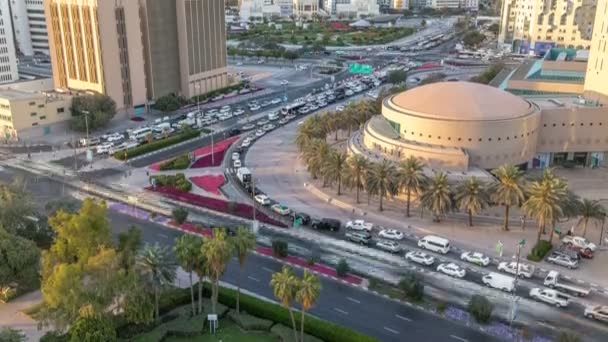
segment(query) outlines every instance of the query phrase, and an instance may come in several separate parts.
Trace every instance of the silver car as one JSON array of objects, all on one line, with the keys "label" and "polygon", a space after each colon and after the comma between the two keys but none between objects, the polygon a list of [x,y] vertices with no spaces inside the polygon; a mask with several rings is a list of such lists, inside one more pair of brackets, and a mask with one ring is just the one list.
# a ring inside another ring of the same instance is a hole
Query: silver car
[{"label": "silver car", "polygon": [[405,256],[406,260],[410,261],[429,266],[433,264],[435,262],[435,258],[434,257],[423,252],[415,251],[410,251],[412,252],[408,252]]},{"label": "silver car", "polygon": [[548,263],[549,262],[569,268],[569,269],[578,268],[579,264],[578,260],[574,259],[571,258],[561,254],[556,253],[552,253],[547,259]]},{"label": "silver car", "polygon": [[393,253],[399,253],[401,250],[399,243],[389,240],[380,240],[376,243],[376,247],[383,250]]}]

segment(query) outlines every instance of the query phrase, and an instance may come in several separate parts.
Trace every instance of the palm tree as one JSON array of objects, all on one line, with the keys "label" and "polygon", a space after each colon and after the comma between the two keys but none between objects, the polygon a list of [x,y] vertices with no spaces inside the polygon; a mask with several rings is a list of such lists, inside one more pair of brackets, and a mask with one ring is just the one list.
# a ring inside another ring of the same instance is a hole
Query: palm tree
[{"label": "palm tree", "polygon": [[466,210],[468,214],[468,218],[469,226],[473,226],[472,216],[488,206],[490,201],[486,186],[475,177],[474,176],[466,179],[457,186],[455,196],[456,205],[461,210]]},{"label": "palm tree", "polygon": [[213,236],[204,240],[201,250],[207,261],[207,266],[212,282],[212,312],[216,314],[216,306],[218,297],[219,285],[219,279],[225,270],[227,262],[229,261],[232,254],[232,244],[228,241],[226,233],[224,229],[217,228],[213,230]]},{"label": "palm tree", "polygon": [[203,241],[201,238],[199,241],[199,253],[193,268],[193,271],[196,273],[199,280],[197,286],[198,284],[198,313],[201,314],[203,313],[202,297],[203,295],[202,291],[203,285],[203,279],[208,276],[209,272],[206,258],[202,250]]},{"label": "palm tree", "polygon": [[190,286],[192,310],[192,316],[196,315],[195,298],[194,296],[193,279],[192,275],[200,254],[200,250],[202,241],[199,237],[189,234],[185,234],[175,239],[174,252],[180,264],[185,271],[189,273]]},{"label": "palm tree", "polygon": [[385,197],[394,195],[397,189],[396,170],[390,161],[385,159],[379,163],[374,164],[371,168],[367,181],[367,192],[372,195],[377,195],[380,197],[379,202],[379,210],[383,212],[383,200]]},{"label": "palm tree", "polygon": [[525,197],[524,191],[525,185],[522,171],[512,165],[504,165],[492,171],[493,175],[498,178],[498,182],[494,186],[491,193],[491,198],[494,203],[497,203],[505,206],[505,216],[503,229],[508,232],[509,212],[510,206],[520,206]]},{"label": "palm tree", "polygon": [[440,217],[453,207],[453,203],[451,189],[450,185],[448,184],[447,175],[441,171],[439,172],[435,172],[434,176],[430,179],[421,197],[421,204],[433,212],[435,222],[440,222]]},{"label": "palm tree", "polygon": [[345,152],[331,151],[326,159],[323,172],[329,183],[337,182],[337,196],[341,195],[341,190],[342,180],[345,172],[347,156]]},{"label": "palm tree", "polygon": [[154,293],[155,319],[159,320],[159,299],[161,289],[171,284],[174,280],[176,276],[176,266],[171,260],[168,248],[162,247],[157,243],[153,245],[146,244],[137,256],[135,268],[147,285],[151,287]]},{"label": "palm tree", "polygon": [[252,250],[254,250],[256,243],[255,235],[248,229],[244,227],[239,227],[236,234],[232,239],[232,243],[240,266],[239,271],[239,275],[237,281],[237,292],[236,307],[237,315],[240,314],[240,280],[243,266],[244,266],[247,257]]},{"label": "palm tree", "polygon": [[[562,184],[554,179],[547,178],[539,180],[533,182],[530,187],[528,200],[523,205],[523,209],[527,215],[534,218],[538,224],[537,244],[540,241],[541,235],[544,231],[547,223],[553,225],[556,220],[562,215],[562,211],[560,204],[563,196],[565,196],[565,190]],[[553,234],[553,226],[551,229],[551,238]]]},{"label": "palm tree", "polygon": [[299,288],[296,293],[296,299],[300,304],[302,308],[301,313],[301,332],[300,341],[304,342],[304,324],[305,312],[309,310],[314,304],[318,298],[320,294],[321,288],[320,282],[317,276],[316,276],[308,270],[305,270],[303,276],[302,280],[300,281]]},{"label": "palm tree", "polygon": [[313,179],[316,179],[323,174],[322,173],[323,167],[325,163],[330,152],[330,148],[324,140],[318,139],[314,139],[307,147],[304,153],[304,158],[307,164],[308,171],[310,172]]},{"label": "palm tree", "polygon": [[347,159],[346,169],[344,182],[349,186],[356,189],[356,203],[359,204],[360,202],[360,190],[364,189],[366,175],[369,169],[369,164],[366,158],[361,155],[355,154]]},{"label": "palm tree", "polygon": [[587,232],[587,227],[589,220],[597,222],[595,223],[600,223],[604,220],[606,216],[606,212],[603,206],[599,205],[599,201],[595,200],[584,199],[580,202],[579,211],[580,218],[577,224],[583,223],[583,237],[585,237]]},{"label": "palm tree", "polygon": [[287,266],[283,266],[282,271],[273,274],[270,283],[273,288],[274,296],[282,302],[280,303],[288,309],[292,322],[295,337],[294,341],[298,342],[298,335],[294,317],[291,305],[295,298],[299,286],[299,282],[297,278],[293,273],[291,268]]},{"label": "palm tree", "polygon": [[410,217],[411,192],[418,194],[422,192],[423,188],[427,181],[427,177],[423,174],[423,163],[418,159],[413,156],[411,156],[400,163],[398,167],[398,179],[400,188],[406,192],[406,216]]}]

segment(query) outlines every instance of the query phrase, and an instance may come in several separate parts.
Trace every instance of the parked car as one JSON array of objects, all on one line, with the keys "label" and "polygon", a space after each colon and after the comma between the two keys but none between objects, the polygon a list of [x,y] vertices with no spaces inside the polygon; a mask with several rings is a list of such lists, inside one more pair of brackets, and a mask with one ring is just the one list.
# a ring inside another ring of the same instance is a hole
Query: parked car
[{"label": "parked car", "polygon": [[488,266],[490,262],[490,258],[481,253],[475,252],[465,252],[461,254],[461,260],[462,260],[481,266]]},{"label": "parked car", "polygon": [[341,223],[339,220],[327,218],[324,218],[320,220],[315,219],[313,220],[311,225],[313,229],[337,231],[340,229]]},{"label": "parked car", "polygon": [[370,233],[363,231],[346,231],[345,236],[349,241],[361,244],[362,245],[369,245],[371,242],[372,237]]},{"label": "parked car", "polygon": [[605,322],[608,322],[608,306],[592,306],[590,307],[586,307],[584,312],[584,316],[591,319],[594,319]]},{"label": "parked car", "polygon": [[250,123],[251,124],[247,124],[241,127],[242,130],[247,131],[254,129],[256,127],[255,125]]},{"label": "parked car", "polygon": [[569,297],[566,295],[559,292],[555,290],[551,289],[532,288],[529,294],[531,298],[544,302],[551,305],[555,305],[557,307],[567,307],[569,303]]},{"label": "parked car", "polygon": [[597,247],[596,245],[585,238],[584,237],[576,236],[571,236],[567,235],[561,240],[564,244],[573,246],[578,248],[585,249],[590,249],[591,251],[595,251]]},{"label": "parked car", "polygon": [[[502,262],[497,266],[498,270],[515,275],[517,267],[517,262],[513,261],[514,262]],[[531,278],[534,273],[534,267],[520,262],[519,265],[519,269],[517,273],[522,276],[526,278]]]},{"label": "parked car", "polygon": [[401,240],[404,238],[404,234],[400,231],[393,229],[384,229],[380,231],[378,235],[383,238],[393,240]]},{"label": "parked car", "polygon": [[358,230],[372,231],[374,225],[372,223],[366,222],[363,220],[357,219],[359,220],[353,220],[349,221],[345,224],[347,229]]},{"label": "parked car", "polygon": [[309,225],[307,224],[311,223],[311,218],[308,214],[300,212],[296,212],[294,215],[294,222],[297,218],[298,219],[300,220],[302,225]]},{"label": "parked car", "polygon": [[555,264],[569,268],[569,269],[578,268],[579,264],[579,261],[570,257],[558,253],[552,252],[547,259],[547,261]]},{"label": "parked car", "polygon": [[281,215],[286,216],[291,214],[291,210],[286,206],[277,203],[277,204],[272,205],[271,208],[273,211]]},{"label": "parked car", "polygon": [[437,271],[448,275],[454,277],[459,278],[463,278],[466,274],[466,270],[458,265],[454,263],[442,263],[444,264],[440,264],[437,268]]},{"label": "parked car", "polygon": [[435,258],[434,257],[423,252],[417,251],[409,251],[405,256],[406,260],[429,266],[433,264],[435,262]]},{"label": "parked car", "polygon": [[398,253],[402,250],[398,242],[391,240],[380,240],[376,243],[376,247],[383,250],[393,253]]},{"label": "parked car", "polygon": [[263,205],[270,205],[270,200],[268,196],[264,194],[260,194],[254,196],[255,201]]}]

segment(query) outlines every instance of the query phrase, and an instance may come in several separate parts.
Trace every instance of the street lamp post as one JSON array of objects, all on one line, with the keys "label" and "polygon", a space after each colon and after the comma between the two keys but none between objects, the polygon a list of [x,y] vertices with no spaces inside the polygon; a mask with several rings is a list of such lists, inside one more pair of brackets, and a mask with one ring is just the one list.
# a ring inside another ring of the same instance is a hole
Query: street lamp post
[{"label": "street lamp post", "polygon": [[89,127],[88,124],[88,116],[90,112],[86,110],[82,110],[81,112],[85,117],[86,139],[87,146],[86,153],[86,157],[90,167],[92,168],[92,163],[91,165],[92,159],[92,152],[90,149]]},{"label": "street lamp post", "polygon": [[525,240],[523,240],[518,243],[517,257],[516,261],[515,276],[513,290],[512,303],[511,310],[510,325],[512,325],[513,321],[515,318],[516,313],[516,309],[518,298],[516,292],[516,288],[519,276],[520,270],[519,271],[520,262],[521,250],[524,244],[525,244]]}]

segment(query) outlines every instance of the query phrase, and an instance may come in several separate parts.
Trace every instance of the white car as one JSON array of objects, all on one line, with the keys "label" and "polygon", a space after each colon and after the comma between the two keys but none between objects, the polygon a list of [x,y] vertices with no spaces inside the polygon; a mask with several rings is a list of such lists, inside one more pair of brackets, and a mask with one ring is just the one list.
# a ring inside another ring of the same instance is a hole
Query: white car
[{"label": "white car", "polygon": [[270,200],[268,196],[264,194],[259,194],[255,196],[254,197],[255,201],[263,205],[270,205]]},{"label": "white car", "polygon": [[242,125],[241,129],[247,131],[247,130],[251,130],[255,128],[256,126],[253,124],[247,124],[243,126]]},{"label": "white car", "polygon": [[283,101],[279,98],[276,98],[270,101],[272,102],[270,103],[274,104],[278,104],[282,102]]},{"label": "white car", "polygon": [[442,263],[444,264],[440,264],[437,268],[437,272],[438,271],[453,277],[462,278],[466,275],[466,273],[465,269],[454,263]]},{"label": "white car", "polygon": [[241,159],[235,159],[237,160],[233,160],[233,167],[236,169],[240,168],[241,166],[242,168],[242,164],[240,160]]},{"label": "white car", "polygon": [[109,136],[108,136],[106,140],[109,142],[113,142],[120,141],[124,139],[124,135],[117,133],[116,133]]},{"label": "white car", "polygon": [[282,80],[280,84],[283,85],[288,85],[289,83],[289,81],[287,80]]},{"label": "white car", "polygon": [[462,260],[481,266],[488,266],[490,263],[490,258],[481,253],[475,252],[465,252],[461,254],[461,260]]},{"label": "white car", "polygon": [[263,130],[267,132],[272,130],[277,127],[273,124],[267,124],[262,127]]},{"label": "white car", "polygon": [[586,238],[578,236],[565,236],[562,240],[563,243],[569,246],[571,246],[582,249],[587,249],[593,252],[596,250],[597,246],[593,243],[587,240]]},{"label": "white car", "polygon": [[383,250],[393,253],[399,253],[401,250],[400,244],[395,241],[389,240],[380,240],[376,243],[376,247]]},{"label": "white car", "polygon": [[584,312],[584,316],[588,318],[595,319],[601,321],[608,322],[608,306],[593,306],[591,307],[586,307]]},{"label": "white car", "polygon": [[239,116],[245,113],[246,112],[242,109],[238,109],[234,111],[233,114],[235,116]]},{"label": "white car", "polygon": [[257,123],[257,126],[261,127],[269,123],[269,121],[265,119],[261,120],[260,119]]},{"label": "white car", "polygon": [[97,154],[105,154],[109,153],[109,151],[113,146],[114,144],[110,142],[106,142],[108,143],[104,143],[97,146],[96,151]]},{"label": "white car", "polygon": [[260,137],[264,135],[265,133],[265,131],[261,129],[258,129],[255,133],[256,137]]},{"label": "white car", "polygon": [[519,269],[516,273],[517,266],[517,262],[513,261],[514,262],[502,262],[497,266],[498,270],[515,275],[517,273],[522,276],[526,278],[532,278],[534,271],[534,267],[520,262],[519,265]]},{"label": "white car", "polygon": [[271,208],[273,211],[281,215],[286,216],[291,214],[291,209],[288,208],[288,207],[277,203],[277,204],[272,205]]},{"label": "white car", "polygon": [[551,305],[555,305],[557,307],[567,307],[569,303],[569,297],[566,295],[559,292],[555,290],[551,289],[532,288],[529,294],[531,298],[547,303]]},{"label": "white car", "polygon": [[258,105],[254,105],[250,107],[251,112],[252,111],[256,111],[262,108]]},{"label": "white car", "polygon": [[384,229],[380,231],[378,235],[383,238],[393,240],[401,240],[404,238],[404,234],[401,232],[397,230],[393,229]]},{"label": "white car", "polygon": [[348,96],[353,96],[354,94],[355,93],[351,90],[349,89],[345,91],[345,95]]},{"label": "white car", "polygon": [[405,256],[405,259],[410,261],[429,266],[433,264],[435,262],[435,258],[434,257],[423,252],[417,251],[410,251],[412,252],[408,252]]},{"label": "white car", "polygon": [[353,220],[349,221],[345,224],[347,229],[358,230],[372,231],[374,225],[371,223],[358,219],[360,220]]},{"label": "white car", "polygon": [[336,111],[341,112],[346,108],[342,105],[338,105],[337,107],[336,105]]},{"label": "white car", "polygon": [[232,155],[232,160],[235,160],[240,159],[240,154],[237,152],[233,152]]},{"label": "white car", "polygon": [[227,105],[222,107],[221,106],[220,113],[225,113],[230,112],[231,108],[231,107]]},{"label": "white car", "polygon": [[578,268],[579,266],[579,262],[577,259],[573,259],[567,256],[561,254],[555,253],[553,253],[546,259],[548,263],[549,262],[566,267],[569,269]]},{"label": "white car", "polygon": [[250,146],[252,141],[248,139],[246,139],[241,143],[241,147],[248,147]]}]

